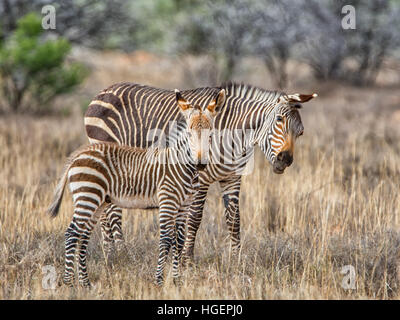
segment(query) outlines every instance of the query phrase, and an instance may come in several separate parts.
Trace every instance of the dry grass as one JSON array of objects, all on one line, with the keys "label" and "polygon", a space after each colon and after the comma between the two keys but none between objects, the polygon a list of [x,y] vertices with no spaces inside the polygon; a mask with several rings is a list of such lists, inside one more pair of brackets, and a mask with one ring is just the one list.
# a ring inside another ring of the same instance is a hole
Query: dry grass
[{"label": "dry grass", "polygon": [[[399,294],[400,197],[399,192],[400,146],[400,98],[397,89],[381,88],[357,89],[327,85],[312,88],[321,95],[301,111],[306,134],[297,142],[294,164],[281,176],[273,174],[268,163],[260,153],[256,154],[254,171],[243,179],[241,199],[242,250],[239,262],[230,261],[222,201],[216,194],[214,185],[207,203],[196,246],[196,267],[184,275],[182,287],[176,288],[168,275],[165,287],[158,288],[153,285],[153,277],[157,261],[158,235],[157,211],[130,210],[124,212],[123,223],[127,246],[126,254],[116,257],[114,268],[106,268],[98,228],[92,238],[88,258],[90,278],[95,287],[89,290],[59,286],[54,290],[42,289],[42,266],[55,265],[60,283],[63,268],[64,232],[72,216],[72,202],[69,193],[65,196],[60,215],[55,219],[50,219],[45,213],[66,156],[86,141],[81,115],[61,119],[53,118],[5,117],[0,122],[0,299],[286,299],[399,299]],[[356,272],[356,290],[344,290],[341,286],[343,275],[339,273],[344,265],[353,265]]]}]

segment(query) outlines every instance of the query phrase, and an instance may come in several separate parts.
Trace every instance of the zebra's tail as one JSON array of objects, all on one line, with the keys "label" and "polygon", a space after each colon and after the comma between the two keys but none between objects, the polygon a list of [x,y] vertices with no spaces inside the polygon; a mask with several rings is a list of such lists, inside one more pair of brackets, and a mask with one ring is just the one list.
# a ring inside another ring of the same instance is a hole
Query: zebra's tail
[{"label": "zebra's tail", "polygon": [[74,159],[78,155],[88,147],[89,146],[82,146],[70,155],[65,166],[60,180],[56,188],[53,199],[52,203],[47,210],[48,214],[50,214],[53,218],[57,216],[59,211],[63,196],[66,183],[67,182],[68,172],[72,163]]},{"label": "zebra's tail", "polygon": [[53,200],[47,211],[53,218],[57,216],[59,211],[63,196],[65,187],[67,180],[68,173],[70,166],[70,162],[68,162],[64,169],[63,173],[59,182],[56,188],[54,195]]},{"label": "zebra's tail", "polygon": [[92,145],[83,145],[71,154],[68,159],[63,171],[62,175],[58,184],[55,191],[52,203],[48,208],[47,211],[53,218],[57,216],[59,211],[63,196],[65,187],[67,181],[68,175],[69,170],[74,160],[79,155],[83,152],[87,151],[90,148],[94,146]]}]

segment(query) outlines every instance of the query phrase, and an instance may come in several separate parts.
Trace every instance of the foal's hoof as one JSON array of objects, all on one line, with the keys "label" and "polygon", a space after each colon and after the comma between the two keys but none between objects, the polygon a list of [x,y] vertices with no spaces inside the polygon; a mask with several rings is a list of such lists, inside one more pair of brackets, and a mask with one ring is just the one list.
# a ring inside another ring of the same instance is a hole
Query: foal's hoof
[{"label": "foal's hoof", "polygon": [[74,288],[74,286],[73,282],[63,282],[64,285],[69,288]]},{"label": "foal's hoof", "polygon": [[163,278],[156,278],[155,283],[156,286],[159,287],[159,288],[163,286],[164,282]]},{"label": "foal's hoof", "polygon": [[65,286],[72,288],[74,287],[74,278],[71,278],[67,279],[63,279],[63,281],[62,281]]},{"label": "foal's hoof", "polygon": [[90,289],[92,286],[89,280],[87,279],[85,280],[79,280],[79,283],[81,287],[85,288]]}]

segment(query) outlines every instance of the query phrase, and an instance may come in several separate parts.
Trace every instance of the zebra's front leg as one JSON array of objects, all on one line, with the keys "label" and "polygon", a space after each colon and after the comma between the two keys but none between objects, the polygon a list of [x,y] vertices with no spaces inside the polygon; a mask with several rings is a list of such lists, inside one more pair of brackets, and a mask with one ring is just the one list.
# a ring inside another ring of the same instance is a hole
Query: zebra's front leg
[{"label": "zebra's front leg", "polygon": [[240,192],[241,176],[237,176],[232,179],[224,180],[219,182],[222,192],[223,201],[225,209],[224,214],[231,242],[231,248],[233,255],[238,255],[240,251],[240,221],[239,200]]},{"label": "zebra's front leg", "polygon": [[183,252],[183,260],[182,262],[183,266],[193,263],[194,259],[194,250],[196,235],[201,223],[204,207],[209,186],[209,184],[201,184],[200,188],[197,191],[194,196],[193,202],[190,206],[187,217],[187,225],[185,241]]},{"label": "zebra's front leg", "polygon": [[182,253],[185,241],[185,232],[189,206],[184,206],[179,209],[176,219],[175,226],[175,239],[173,247],[173,272],[172,272],[175,284],[179,284],[180,268]]},{"label": "zebra's front leg", "polygon": [[159,253],[158,264],[155,277],[156,279],[156,285],[161,286],[164,282],[164,270],[169,251],[174,241],[175,231],[175,219],[177,216],[178,210],[178,206],[172,203],[169,198],[167,193],[161,193],[159,196],[160,201],[159,218]]}]

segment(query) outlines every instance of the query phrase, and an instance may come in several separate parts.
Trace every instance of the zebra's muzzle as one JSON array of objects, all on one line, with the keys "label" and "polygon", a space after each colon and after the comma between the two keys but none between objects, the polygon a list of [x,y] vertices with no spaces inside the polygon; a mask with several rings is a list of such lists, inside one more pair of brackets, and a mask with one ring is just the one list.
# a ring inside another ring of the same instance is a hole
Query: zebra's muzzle
[{"label": "zebra's muzzle", "polygon": [[287,167],[289,167],[293,162],[293,157],[288,151],[284,151],[279,153],[274,164],[273,165],[273,169],[274,173],[278,174],[282,174],[286,168]]},{"label": "zebra's muzzle", "polygon": [[286,167],[280,168],[282,167],[273,166],[273,172],[277,174],[283,174]]}]

